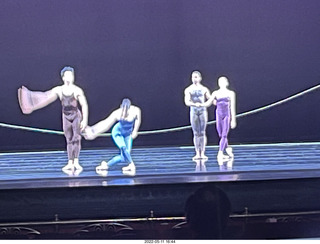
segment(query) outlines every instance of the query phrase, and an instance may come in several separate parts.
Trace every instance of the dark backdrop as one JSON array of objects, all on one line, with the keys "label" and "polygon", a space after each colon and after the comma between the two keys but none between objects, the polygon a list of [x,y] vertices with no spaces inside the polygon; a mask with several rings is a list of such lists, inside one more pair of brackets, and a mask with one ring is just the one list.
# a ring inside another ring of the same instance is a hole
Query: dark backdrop
[{"label": "dark backdrop", "polygon": [[[89,105],[89,124],[93,124],[104,118],[114,109],[118,107],[123,97],[127,96],[142,109],[142,121],[141,130],[151,130],[189,125],[189,112],[183,101],[183,91],[190,83],[191,70],[198,69],[203,73],[203,82],[211,91],[217,88],[216,81],[219,75],[227,75],[230,80],[230,88],[237,92],[237,113],[243,112],[269,104],[316,85],[320,82],[320,0],[314,0],[181,0],[0,0],[0,122],[5,123],[57,130],[61,130],[61,106],[58,101],[29,115],[22,115],[17,102],[17,88],[23,84],[33,90],[47,90],[62,83],[59,73],[64,64],[74,66],[76,73],[76,82],[85,92]],[[230,133],[230,143],[252,143],[318,141],[320,137],[318,126],[320,122],[319,91],[315,91],[300,98],[266,111],[238,119],[238,127]],[[66,149],[63,136],[0,128],[1,135],[0,150]],[[135,142],[135,146],[174,145],[192,145],[191,129],[173,133],[139,136]],[[83,148],[113,146],[111,138],[99,138],[94,141],[83,141]],[[207,128],[208,144],[217,144],[218,138],[213,125]],[[213,106],[209,110],[209,119],[214,120]]]}]

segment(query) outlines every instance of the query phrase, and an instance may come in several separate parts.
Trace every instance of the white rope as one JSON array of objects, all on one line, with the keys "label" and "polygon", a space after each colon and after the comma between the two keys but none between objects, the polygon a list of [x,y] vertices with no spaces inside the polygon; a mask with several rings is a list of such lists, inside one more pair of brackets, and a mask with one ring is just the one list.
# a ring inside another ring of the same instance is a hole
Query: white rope
[{"label": "white rope", "polygon": [[[286,98],[265,106],[245,112],[236,115],[236,118],[238,118],[264,111],[271,108],[282,104],[290,101],[298,97],[302,96],[315,90],[319,88],[320,88],[320,84],[310,88]],[[15,129],[25,130],[30,131],[44,133],[60,135],[64,135],[64,132],[60,131],[45,129],[16,125],[3,123],[0,123],[0,127]],[[143,135],[156,134],[166,133],[180,131],[193,128],[189,125],[187,126],[183,126],[172,128],[154,130],[146,131],[142,131],[138,132],[139,135]],[[110,133],[103,133],[98,136],[109,136],[112,134]],[[207,125],[211,125],[216,123],[215,119],[214,121],[209,121]]]}]

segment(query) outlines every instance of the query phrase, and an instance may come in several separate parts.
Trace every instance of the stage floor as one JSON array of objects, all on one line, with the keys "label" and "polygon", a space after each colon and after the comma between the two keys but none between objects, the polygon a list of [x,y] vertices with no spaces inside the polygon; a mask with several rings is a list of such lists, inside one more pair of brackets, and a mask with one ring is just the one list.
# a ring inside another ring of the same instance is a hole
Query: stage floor
[{"label": "stage floor", "polygon": [[127,166],[121,163],[110,168],[107,175],[100,175],[96,173],[95,168],[102,160],[108,160],[118,154],[118,150],[114,148],[90,150],[81,150],[80,163],[83,167],[83,171],[67,174],[60,169],[67,163],[67,153],[63,151],[24,152],[6,153],[0,153],[0,189],[42,188],[59,187],[70,187],[93,186],[155,184],[183,183],[196,182],[243,181],[281,179],[312,178],[320,176],[320,143],[283,143],[279,144],[267,144],[233,145],[233,151],[235,156],[233,161],[226,161],[223,165],[219,165],[216,158],[218,146],[207,146],[206,155],[210,158],[205,162],[193,161],[194,147],[167,147],[133,148],[132,157],[136,165],[135,175],[122,174],[122,167]]}]

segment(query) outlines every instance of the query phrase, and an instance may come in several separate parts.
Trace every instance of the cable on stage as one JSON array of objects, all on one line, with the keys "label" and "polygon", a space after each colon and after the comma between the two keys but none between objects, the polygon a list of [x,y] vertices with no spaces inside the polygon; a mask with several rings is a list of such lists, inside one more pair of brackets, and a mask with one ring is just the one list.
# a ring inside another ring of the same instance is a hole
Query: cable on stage
[{"label": "cable on stage", "polygon": [[[250,115],[264,111],[272,108],[279,105],[283,104],[313,91],[320,88],[320,84],[310,88],[293,95],[278,101],[265,106],[241,113],[236,115],[236,118],[244,117]],[[59,135],[63,135],[65,134],[61,131],[60,131],[45,129],[31,127],[2,123],[0,121],[0,127],[8,128],[13,129],[17,129],[35,132],[45,133]],[[185,130],[187,129],[191,129],[191,125],[186,125],[188,126],[183,126],[172,128],[143,131],[138,132],[139,135],[143,135],[158,134],[167,133]],[[111,135],[111,133],[103,133],[98,136],[101,137],[107,137]],[[216,123],[215,119],[214,121],[210,121],[206,124],[211,125],[212,125]]]}]

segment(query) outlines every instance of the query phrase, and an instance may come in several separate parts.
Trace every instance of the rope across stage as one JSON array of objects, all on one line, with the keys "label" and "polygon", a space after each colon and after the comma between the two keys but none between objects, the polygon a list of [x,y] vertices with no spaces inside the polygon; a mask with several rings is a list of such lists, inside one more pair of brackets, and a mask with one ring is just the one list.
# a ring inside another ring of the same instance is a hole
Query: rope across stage
[{"label": "rope across stage", "polygon": [[[237,118],[244,117],[250,115],[267,110],[273,107],[283,104],[313,91],[320,88],[320,84],[310,88],[293,95],[286,98],[265,106],[245,112],[236,115]],[[65,134],[61,131],[46,129],[36,128],[10,124],[0,122],[0,127],[8,128],[13,129],[17,129],[35,132],[36,132],[59,135],[63,135]],[[167,133],[185,130],[187,129],[191,129],[191,125],[186,125],[188,126],[182,126],[173,128],[143,131],[138,132],[139,135],[160,134],[163,133]],[[111,135],[111,133],[103,133],[98,136],[101,137],[107,137]],[[216,122],[214,119],[213,121],[209,121],[208,124],[209,125],[215,124]]]}]

